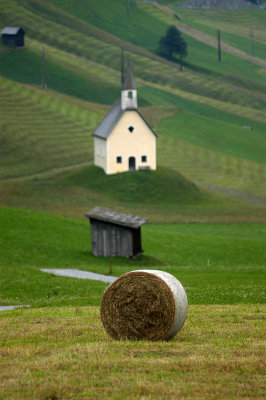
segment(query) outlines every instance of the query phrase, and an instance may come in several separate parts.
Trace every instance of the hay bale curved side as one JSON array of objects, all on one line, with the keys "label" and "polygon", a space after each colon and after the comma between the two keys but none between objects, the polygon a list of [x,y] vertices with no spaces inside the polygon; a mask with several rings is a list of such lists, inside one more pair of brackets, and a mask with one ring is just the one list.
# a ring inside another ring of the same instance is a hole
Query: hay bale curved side
[{"label": "hay bale curved side", "polygon": [[166,272],[157,270],[136,270],[123,275],[110,285],[104,292],[101,303],[101,318],[105,329],[112,338],[119,340],[168,340],[174,337],[182,327],[185,321],[188,306],[186,293],[180,282],[172,275]]}]

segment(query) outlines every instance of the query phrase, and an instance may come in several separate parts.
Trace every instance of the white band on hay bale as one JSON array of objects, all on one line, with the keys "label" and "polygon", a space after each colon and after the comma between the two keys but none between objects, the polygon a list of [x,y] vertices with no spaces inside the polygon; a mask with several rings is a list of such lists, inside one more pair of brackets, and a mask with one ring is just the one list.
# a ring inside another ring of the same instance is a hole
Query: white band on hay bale
[{"label": "white band on hay bale", "polygon": [[125,274],[108,286],[103,295],[101,303],[101,318],[105,329],[112,338],[118,340],[148,340],[155,341],[172,339],[182,327],[186,319],[188,305],[186,293],[180,282],[172,275],[166,272],[155,270],[137,270]]}]

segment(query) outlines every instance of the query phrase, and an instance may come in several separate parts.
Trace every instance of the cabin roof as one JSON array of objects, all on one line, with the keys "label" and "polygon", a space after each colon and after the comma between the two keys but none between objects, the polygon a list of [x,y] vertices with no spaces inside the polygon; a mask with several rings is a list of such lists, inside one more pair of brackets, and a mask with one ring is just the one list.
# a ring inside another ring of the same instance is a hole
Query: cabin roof
[{"label": "cabin roof", "polygon": [[147,222],[147,219],[142,217],[131,214],[124,213],[118,212],[100,207],[94,207],[94,208],[85,214],[89,219],[95,219],[101,221],[108,222],[116,225],[120,225],[136,229],[143,225],[143,224]]},{"label": "cabin roof", "polygon": [[157,135],[138,110],[134,108],[130,109],[130,108],[123,110],[121,106],[120,102],[116,102],[103,119],[93,133],[93,136],[99,137],[103,139],[107,139],[110,134],[125,112],[129,111],[133,111],[137,112],[142,119],[149,128],[154,135],[157,136]]},{"label": "cabin roof", "polygon": [[1,34],[15,35],[20,31],[18,30],[22,30],[24,32],[22,28],[20,27],[10,27],[8,26],[4,28],[3,29],[1,32]]}]

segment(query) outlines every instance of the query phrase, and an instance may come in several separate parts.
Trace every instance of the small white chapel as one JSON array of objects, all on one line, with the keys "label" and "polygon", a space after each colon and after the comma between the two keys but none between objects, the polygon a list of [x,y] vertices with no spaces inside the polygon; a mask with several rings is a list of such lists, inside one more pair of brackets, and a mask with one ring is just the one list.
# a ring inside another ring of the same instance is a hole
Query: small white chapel
[{"label": "small white chapel", "polygon": [[123,70],[121,80],[122,84],[121,99],[115,103],[93,133],[94,139],[94,164],[104,169],[106,174],[113,174],[121,172],[147,169],[156,170],[156,140],[157,136],[138,110],[137,101],[137,90],[134,78],[129,63],[124,77]]}]

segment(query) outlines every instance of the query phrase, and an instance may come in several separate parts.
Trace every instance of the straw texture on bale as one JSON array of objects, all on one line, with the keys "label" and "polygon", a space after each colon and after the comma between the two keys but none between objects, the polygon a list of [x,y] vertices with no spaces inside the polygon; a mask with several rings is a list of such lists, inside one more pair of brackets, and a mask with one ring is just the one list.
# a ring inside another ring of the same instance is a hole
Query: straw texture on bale
[{"label": "straw texture on bale", "polygon": [[101,303],[101,318],[105,329],[112,338],[119,340],[149,340],[154,341],[171,339],[180,330],[184,323],[187,311],[187,299],[185,291],[180,282],[170,274],[162,271],[152,270],[140,270],[130,272],[123,275],[111,284],[105,291]]}]

